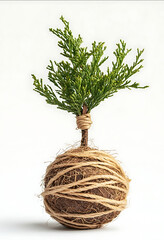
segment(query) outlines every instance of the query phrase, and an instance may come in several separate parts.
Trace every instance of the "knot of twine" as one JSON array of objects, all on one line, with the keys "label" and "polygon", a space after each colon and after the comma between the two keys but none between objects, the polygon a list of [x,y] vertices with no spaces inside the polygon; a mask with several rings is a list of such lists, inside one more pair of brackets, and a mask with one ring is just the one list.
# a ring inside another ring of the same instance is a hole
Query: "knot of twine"
[{"label": "knot of twine", "polygon": [[84,129],[89,129],[92,123],[91,118],[91,117],[90,113],[86,113],[88,114],[83,114],[79,116],[76,117],[77,129],[86,130]]}]

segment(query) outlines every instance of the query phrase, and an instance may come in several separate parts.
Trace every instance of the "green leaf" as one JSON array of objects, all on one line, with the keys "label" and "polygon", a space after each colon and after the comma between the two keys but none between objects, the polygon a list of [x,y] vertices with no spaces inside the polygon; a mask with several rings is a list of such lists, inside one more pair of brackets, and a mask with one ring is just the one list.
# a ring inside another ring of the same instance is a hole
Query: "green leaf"
[{"label": "green leaf", "polygon": [[136,82],[132,82],[130,79],[134,74],[140,71],[144,67],[140,64],[144,61],[141,57],[145,49],[141,50],[137,49],[137,53],[135,59],[131,65],[126,64],[125,61],[126,56],[130,53],[132,49],[128,49],[125,42],[122,40],[116,44],[116,49],[113,53],[115,57],[115,61],[112,62],[112,68],[107,67],[107,71],[103,72],[100,68],[108,59],[110,57],[104,55],[106,47],[104,42],[93,42],[91,50],[86,47],[82,47],[83,40],[81,36],[74,37],[70,29],[69,22],[65,20],[63,16],[61,16],[61,20],[64,25],[64,29],[56,29],[50,28],[49,31],[59,38],[58,45],[61,50],[61,55],[66,59],[60,62],[51,61],[47,67],[48,73],[48,79],[52,85],[47,84],[43,84],[43,80],[36,78],[34,74],[32,74],[34,89],[34,91],[38,92],[41,96],[45,97],[47,103],[55,105],[60,109],[70,112],[76,115],[81,115],[83,105],[86,104],[89,112],[107,98],[112,97],[118,90],[128,88],[126,89],[139,88],[146,88],[149,86],[140,86],[140,84]]}]

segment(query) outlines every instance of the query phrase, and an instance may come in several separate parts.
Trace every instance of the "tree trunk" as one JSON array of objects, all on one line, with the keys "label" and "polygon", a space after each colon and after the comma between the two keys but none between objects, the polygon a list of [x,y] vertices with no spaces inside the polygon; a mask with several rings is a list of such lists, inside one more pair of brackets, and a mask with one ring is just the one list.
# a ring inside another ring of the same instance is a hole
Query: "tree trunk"
[{"label": "tree trunk", "polygon": [[[88,129],[85,129],[83,130],[82,131],[81,146],[82,147],[87,147],[88,145]],[[87,106],[85,105],[83,105],[83,110],[82,114],[86,114],[87,112]]]}]

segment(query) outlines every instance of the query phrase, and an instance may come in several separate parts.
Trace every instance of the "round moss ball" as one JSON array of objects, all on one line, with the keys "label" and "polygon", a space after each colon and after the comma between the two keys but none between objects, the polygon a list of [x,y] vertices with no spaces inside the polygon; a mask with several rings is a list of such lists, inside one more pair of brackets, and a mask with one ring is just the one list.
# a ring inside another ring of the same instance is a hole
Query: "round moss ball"
[{"label": "round moss ball", "polygon": [[113,156],[106,152],[86,147],[80,147],[78,148],[69,150],[62,154],[57,156],[54,162],[53,162],[48,166],[44,180],[45,189],[42,194],[46,211],[53,218],[62,224],[71,228],[84,229],[91,229],[98,228],[116,218],[119,214],[126,206],[126,200],[129,187],[129,180],[119,163]]}]

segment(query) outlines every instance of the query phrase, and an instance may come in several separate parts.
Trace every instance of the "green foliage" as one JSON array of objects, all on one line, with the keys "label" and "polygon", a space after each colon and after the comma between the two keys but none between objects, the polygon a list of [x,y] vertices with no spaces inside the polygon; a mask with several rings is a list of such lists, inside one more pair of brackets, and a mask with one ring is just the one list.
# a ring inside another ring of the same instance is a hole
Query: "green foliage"
[{"label": "green foliage", "polygon": [[58,63],[55,61],[51,61],[47,68],[49,70],[48,75],[48,79],[53,85],[53,90],[50,85],[43,84],[42,79],[37,79],[33,74],[32,76],[34,80],[35,91],[46,98],[47,103],[55,105],[59,108],[71,112],[76,115],[81,115],[83,106],[85,104],[89,112],[102,101],[107,98],[110,97],[120,89],[142,88],[146,88],[148,86],[140,87],[137,82],[131,83],[130,77],[136,73],[143,67],[141,64],[143,60],[141,57],[143,50],[137,49],[137,53],[136,58],[131,67],[124,63],[125,56],[132,50],[126,48],[126,44],[124,41],[120,40],[114,53],[115,57],[115,62],[112,62],[112,69],[107,68],[107,72],[105,73],[101,71],[101,66],[109,57],[103,57],[105,49],[104,42],[98,42],[100,43],[93,42],[91,50],[87,50],[87,47],[81,47],[82,41],[80,34],[76,39],[73,35],[69,27],[69,24],[62,16],[61,19],[64,25],[64,30],[50,28],[49,30],[59,38],[58,45],[62,50],[61,54],[67,58],[67,61],[62,61]]}]

